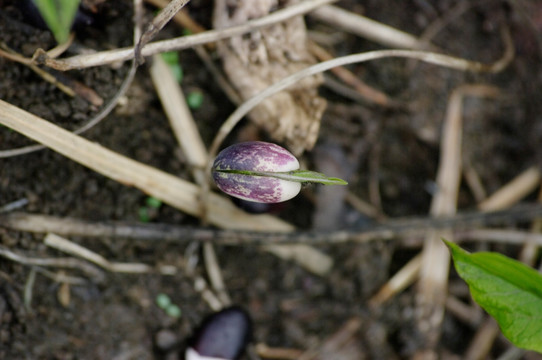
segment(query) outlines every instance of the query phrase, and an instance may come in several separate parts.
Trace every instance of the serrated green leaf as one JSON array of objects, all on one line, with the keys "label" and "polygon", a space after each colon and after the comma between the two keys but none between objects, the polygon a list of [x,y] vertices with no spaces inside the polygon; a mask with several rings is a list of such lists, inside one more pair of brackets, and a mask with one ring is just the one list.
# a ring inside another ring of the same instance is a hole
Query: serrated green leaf
[{"label": "serrated green leaf", "polygon": [[79,6],[80,0],[34,0],[34,2],[44,20],[58,43],[63,43],[67,41],[69,36],[70,30]]},{"label": "serrated green leaf", "polygon": [[457,272],[467,282],[473,299],[492,316],[496,319],[503,333],[512,343],[521,348],[542,352],[542,275],[533,269],[519,262],[497,253],[485,252],[471,254],[453,243],[445,241],[451,252]]}]

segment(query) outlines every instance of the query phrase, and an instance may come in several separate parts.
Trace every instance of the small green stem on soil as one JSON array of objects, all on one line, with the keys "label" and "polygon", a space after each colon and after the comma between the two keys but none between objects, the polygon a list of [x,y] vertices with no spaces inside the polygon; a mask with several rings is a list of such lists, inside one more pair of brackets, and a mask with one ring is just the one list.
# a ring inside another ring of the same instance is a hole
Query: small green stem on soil
[{"label": "small green stem on soil", "polygon": [[276,178],[289,181],[305,183],[317,183],[325,185],[347,185],[348,183],[340,178],[328,177],[324,174],[307,170],[298,170],[286,172],[263,172],[239,170],[215,170],[213,171],[228,173],[245,175],[250,176],[259,176]]}]

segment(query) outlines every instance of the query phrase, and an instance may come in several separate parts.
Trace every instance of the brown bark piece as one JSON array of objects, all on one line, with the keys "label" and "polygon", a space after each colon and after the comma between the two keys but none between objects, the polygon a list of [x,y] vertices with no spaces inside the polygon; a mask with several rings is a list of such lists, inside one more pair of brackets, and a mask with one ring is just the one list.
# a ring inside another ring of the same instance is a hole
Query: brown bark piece
[{"label": "brown bark piece", "polygon": [[[258,30],[241,37],[235,37],[219,43],[218,49],[226,74],[244,100],[249,99],[274,83],[316,62],[315,58],[308,52],[307,45],[306,27],[302,17],[296,17],[286,21]],[[313,147],[317,139],[321,118],[327,102],[318,96],[317,89],[324,79],[319,75],[304,79],[291,87],[265,100],[249,114],[250,120],[267,131],[274,140],[285,143],[290,150],[297,155]],[[249,0],[215,0],[214,28],[222,28],[242,24],[249,20],[262,17],[272,11],[295,3],[300,0],[288,0],[284,1],[270,0],[255,1]]]}]

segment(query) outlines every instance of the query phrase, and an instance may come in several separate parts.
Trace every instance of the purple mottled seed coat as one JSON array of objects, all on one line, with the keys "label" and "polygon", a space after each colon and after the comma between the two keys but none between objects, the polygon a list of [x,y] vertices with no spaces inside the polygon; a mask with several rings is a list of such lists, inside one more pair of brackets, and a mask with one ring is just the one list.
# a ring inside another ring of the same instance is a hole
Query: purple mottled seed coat
[{"label": "purple mottled seed coat", "polygon": [[274,178],[237,174],[214,172],[213,175],[214,180],[220,190],[232,196],[249,201],[265,203],[276,203],[288,200],[296,196],[299,192],[302,184]]},{"label": "purple mottled seed coat", "polygon": [[[263,142],[246,142],[230,146],[219,153],[213,165],[213,170],[234,170],[269,172],[286,172],[299,169],[299,162],[293,155],[283,148],[274,144]],[[274,203],[286,201],[296,196],[301,188],[301,183],[268,177],[228,173],[213,171],[213,178],[219,189],[232,196],[249,201],[264,203]]]},{"label": "purple mottled seed coat", "polygon": [[264,142],[255,141],[253,142],[245,142],[233,145],[226,148],[219,153],[212,168],[220,170],[240,170],[270,172],[285,172],[299,169],[299,163],[295,156],[283,148],[275,144]]}]

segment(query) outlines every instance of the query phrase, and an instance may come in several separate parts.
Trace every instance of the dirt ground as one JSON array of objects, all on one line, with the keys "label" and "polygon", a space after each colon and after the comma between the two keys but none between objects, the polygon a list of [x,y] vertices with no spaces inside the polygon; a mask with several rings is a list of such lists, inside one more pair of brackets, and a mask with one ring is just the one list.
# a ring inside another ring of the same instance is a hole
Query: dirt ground
[{"label": "dirt ground", "polygon": [[[542,1],[509,1],[480,1],[454,19],[430,40],[445,53],[489,64],[500,59],[505,49],[499,30],[509,28],[515,51],[514,60],[498,74],[468,73],[402,59],[384,59],[347,67],[357,76],[401,105],[390,108],[346,95],[327,82],[318,91],[328,102],[315,149],[302,154],[303,163],[349,181],[348,192],[372,204],[380,218],[362,213],[335,193],[326,194],[320,186],[305,188],[297,198],[271,210],[273,214],[303,229],[337,230],[371,225],[384,217],[428,216],[439,159],[440,132],[451,92],[465,84],[494,85],[501,93],[494,99],[469,98],[464,105],[463,155],[465,166],[474,169],[487,194],[491,194],[530,166],[540,167],[542,127],[540,92],[542,85]],[[423,338],[414,330],[416,286],[412,286],[376,308],[368,306],[368,300],[397,271],[420,251],[421,238],[409,238],[411,246],[399,238],[368,243],[318,246],[335,264],[329,275],[314,275],[293,261],[284,261],[253,246],[216,246],[216,252],[231,301],[246,308],[254,320],[254,343],[274,348],[290,349],[290,359],[308,350],[317,350],[318,359],[410,359],[423,345]],[[0,260],[0,359],[177,359],[187,337],[211,309],[194,286],[194,277],[180,271],[176,275],[103,273],[103,278],[94,278],[77,270],[33,266],[2,256]],[[16,211],[94,221],[139,222],[148,197],[139,190],[115,182],[47,149],[25,155],[0,159],[0,208],[22,199],[25,203]],[[141,66],[123,102],[102,122],[83,136],[116,152],[185,179],[191,179],[186,159],[179,149],[151,81],[147,63]],[[68,129],[76,129],[98,110],[80,97],[69,97],[37,75],[29,67],[0,57],[0,99]],[[466,1],[346,1],[336,5],[418,36]],[[192,111],[205,144],[210,144],[219,125],[236,109],[193,50],[179,52],[184,75],[181,86],[187,93],[198,89],[203,95],[203,105]],[[67,55],[86,49],[104,50],[129,46],[132,42],[132,1],[125,0],[100,3],[91,25],[79,27],[74,45]],[[74,241],[112,261],[181,266],[181,258],[192,250],[187,243],[72,237]],[[56,44],[51,34],[27,21],[15,1],[0,0],[0,42],[29,58],[37,48],[49,49]],[[447,311],[437,352],[441,358],[461,359],[484,320],[466,322]],[[326,48],[336,56],[383,48],[378,44],[335,28],[309,16],[305,21],[315,40],[327,38]],[[117,91],[128,70],[128,63],[70,71],[64,74],[94,90],[107,101]],[[28,258],[65,257],[43,244],[43,234],[32,234],[0,227],[0,246]],[[150,215],[150,222],[199,227],[199,220],[164,204]],[[194,0],[188,6],[189,14],[206,28],[211,27],[212,1]],[[362,321],[344,345],[327,354],[321,347],[354,319]],[[32,144],[29,140],[9,129],[0,126],[0,151]],[[478,200],[466,183],[459,189],[458,210],[474,210]],[[167,294],[183,313],[179,319],[169,316],[154,302],[158,294]],[[449,284],[466,304],[470,301],[464,285],[452,271]],[[510,345],[498,336],[486,359],[499,357]],[[478,248],[498,250],[516,258],[521,247],[485,244]],[[69,285],[51,278],[54,274],[77,276],[86,280],[83,284]],[[171,23],[159,35],[160,39],[182,36],[183,30]],[[227,140],[232,143],[251,127],[245,120]],[[195,273],[207,276],[201,259]],[[524,200],[536,201],[536,192],[530,192]],[[542,358],[527,352],[523,359]],[[154,8],[146,5],[149,20]]]}]

